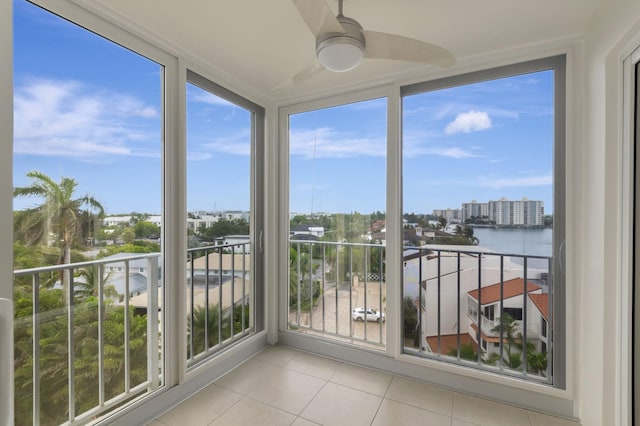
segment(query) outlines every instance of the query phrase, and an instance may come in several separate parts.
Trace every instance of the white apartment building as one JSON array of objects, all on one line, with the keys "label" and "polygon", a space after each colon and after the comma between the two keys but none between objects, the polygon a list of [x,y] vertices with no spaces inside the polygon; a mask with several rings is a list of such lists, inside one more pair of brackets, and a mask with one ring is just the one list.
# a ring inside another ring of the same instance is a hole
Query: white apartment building
[{"label": "white apartment building", "polygon": [[460,222],[462,218],[462,211],[459,209],[454,209],[449,208],[445,209],[434,209],[432,213],[434,216],[443,217],[450,223],[455,222]]},{"label": "white apartment building", "polygon": [[462,222],[473,217],[487,217],[490,222],[494,222],[497,225],[514,225],[537,226],[544,224],[544,206],[542,201],[529,200],[526,196],[521,200],[511,201],[504,197],[499,200],[485,203],[481,203],[474,200],[468,203],[462,203]]}]

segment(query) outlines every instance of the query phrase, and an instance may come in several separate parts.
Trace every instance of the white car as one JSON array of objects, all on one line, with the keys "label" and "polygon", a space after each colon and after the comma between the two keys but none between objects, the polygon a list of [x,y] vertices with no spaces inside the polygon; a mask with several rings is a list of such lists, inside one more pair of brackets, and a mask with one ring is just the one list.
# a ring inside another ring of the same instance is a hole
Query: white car
[{"label": "white car", "polygon": [[377,310],[372,308],[366,309],[361,307],[353,309],[352,314],[352,318],[357,321],[364,321],[366,316],[366,321],[370,321],[385,322],[385,314]]}]

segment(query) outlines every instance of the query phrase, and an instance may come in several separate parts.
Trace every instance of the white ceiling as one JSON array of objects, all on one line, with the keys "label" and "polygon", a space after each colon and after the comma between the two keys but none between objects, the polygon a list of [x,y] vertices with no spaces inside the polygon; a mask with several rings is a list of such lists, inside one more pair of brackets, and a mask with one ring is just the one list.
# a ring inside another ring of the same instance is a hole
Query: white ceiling
[{"label": "white ceiling", "polygon": [[[228,78],[257,93],[261,97],[275,99],[302,95],[414,73],[425,66],[413,63],[387,60],[365,60],[356,69],[346,73],[325,72],[302,84],[272,92],[274,88],[314,61],[315,40],[290,0],[92,0],[93,5],[113,16],[118,16],[165,44],[187,52],[193,57],[225,74]],[[422,40],[449,49],[461,62],[480,55],[574,37],[586,33],[606,0],[344,0],[344,14],[357,20],[367,30],[391,33]],[[337,12],[338,0],[325,0]]]}]

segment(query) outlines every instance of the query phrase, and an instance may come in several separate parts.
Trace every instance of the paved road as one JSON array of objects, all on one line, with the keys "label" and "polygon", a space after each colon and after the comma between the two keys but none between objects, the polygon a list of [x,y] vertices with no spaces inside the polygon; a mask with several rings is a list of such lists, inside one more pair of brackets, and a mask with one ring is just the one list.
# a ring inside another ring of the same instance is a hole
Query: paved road
[{"label": "paved road", "polygon": [[[364,284],[357,285],[350,289],[346,286],[340,285],[337,290],[335,284],[327,284],[323,296],[313,308],[310,324],[309,313],[300,312],[299,322],[300,326],[306,328],[312,328],[308,332],[319,331],[336,336],[336,318],[338,335],[349,340],[350,336],[356,339],[361,339],[376,343],[386,344],[386,334],[385,323],[353,321],[351,315],[351,309],[366,306],[371,308],[380,309],[381,300],[380,295],[380,282],[366,284],[366,293]],[[296,325],[298,313],[294,311],[289,314],[289,322]],[[385,305],[386,285],[382,283],[382,311],[384,312]]]}]

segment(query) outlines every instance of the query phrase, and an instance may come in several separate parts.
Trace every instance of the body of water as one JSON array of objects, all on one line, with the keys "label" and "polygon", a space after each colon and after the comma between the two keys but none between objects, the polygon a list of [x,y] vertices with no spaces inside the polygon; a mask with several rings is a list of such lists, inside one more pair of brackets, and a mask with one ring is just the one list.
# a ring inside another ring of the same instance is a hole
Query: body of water
[{"label": "body of water", "polygon": [[552,242],[552,236],[553,230],[549,228],[542,229],[510,228],[476,228],[474,230],[474,235],[479,239],[479,246],[503,253],[547,256],[551,256],[553,251]]}]

